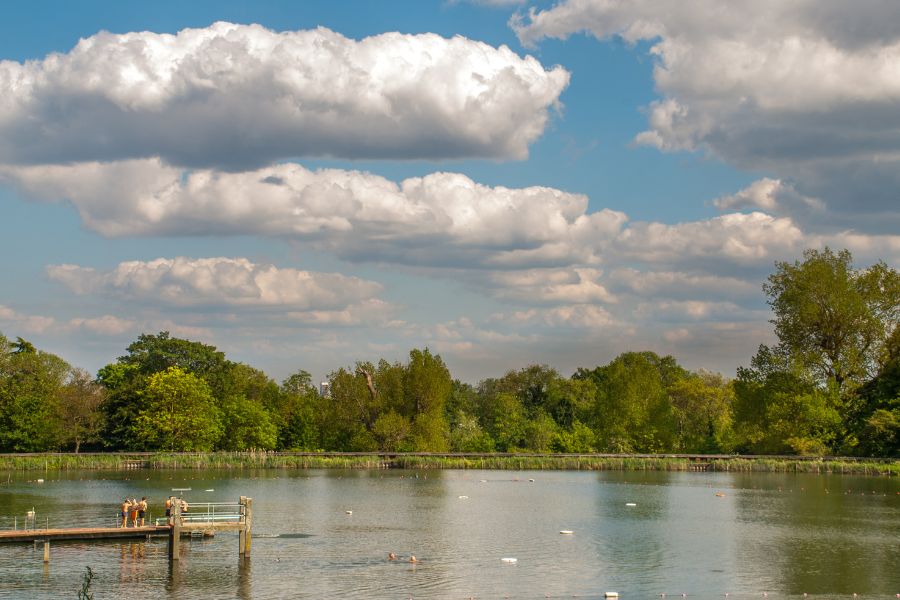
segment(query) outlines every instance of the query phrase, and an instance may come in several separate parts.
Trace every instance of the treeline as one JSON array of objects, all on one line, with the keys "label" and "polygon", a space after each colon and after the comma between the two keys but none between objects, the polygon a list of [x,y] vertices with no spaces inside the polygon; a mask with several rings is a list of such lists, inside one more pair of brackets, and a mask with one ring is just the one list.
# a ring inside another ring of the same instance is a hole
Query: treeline
[{"label": "treeline", "polygon": [[455,380],[440,357],[425,349],[412,349],[406,362],[361,363],[330,373],[328,395],[320,395],[309,374],[301,370],[279,384],[257,368],[231,361],[211,345],[171,337],[167,332],[140,335],[116,361],[102,368],[95,378],[20,338],[13,342],[0,334],[0,452],[101,450],[197,451],[263,449],[319,451],[545,452],[829,454],[900,457],[900,276],[883,263],[854,270],[850,253],[807,250],[801,262],[779,263],[764,288],[773,309],[777,346],[763,346],[733,381],[706,371],[687,371],[673,357],[647,352],[625,352],[606,365],[579,369],[569,378],[547,366],[533,365],[472,385]]}]

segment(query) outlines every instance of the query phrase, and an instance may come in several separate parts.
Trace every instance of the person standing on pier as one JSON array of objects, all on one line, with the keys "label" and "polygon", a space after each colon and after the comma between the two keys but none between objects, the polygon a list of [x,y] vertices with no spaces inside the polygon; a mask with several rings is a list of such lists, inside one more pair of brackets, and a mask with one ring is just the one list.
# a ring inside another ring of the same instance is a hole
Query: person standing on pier
[{"label": "person standing on pier", "polygon": [[180,504],[180,512],[182,516],[181,521],[182,525],[184,522],[184,517],[183,515],[188,512],[189,506],[187,502],[187,501],[182,498],[179,500]]},{"label": "person standing on pier", "polygon": [[141,500],[138,504],[138,515],[140,522],[140,527],[144,527],[145,523],[145,518],[148,505],[146,496],[141,498]]},{"label": "person standing on pier", "polygon": [[132,523],[133,527],[137,528],[138,524],[138,513],[139,509],[138,508],[139,504],[136,498],[132,498],[130,506],[130,516]]},{"label": "person standing on pier", "polygon": [[130,500],[126,497],[120,507],[121,525],[122,529],[127,527],[128,515],[131,505]]}]

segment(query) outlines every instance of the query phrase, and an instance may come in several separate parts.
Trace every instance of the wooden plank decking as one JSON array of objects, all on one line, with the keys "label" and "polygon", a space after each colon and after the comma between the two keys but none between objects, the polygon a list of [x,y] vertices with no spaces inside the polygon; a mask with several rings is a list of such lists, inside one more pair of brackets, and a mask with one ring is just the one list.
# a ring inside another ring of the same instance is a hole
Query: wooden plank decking
[{"label": "wooden plank decking", "polygon": [[[133,538],[144,538],[148,536],[168,536],[171,529],[168,525],[157,526],[133,527],[123,528],[117,527],[77,528],[35,529],[8,531],[0,531],[0,543],[70,540],[110,539]],[[188,531],[191,527],[185,527]]]}]

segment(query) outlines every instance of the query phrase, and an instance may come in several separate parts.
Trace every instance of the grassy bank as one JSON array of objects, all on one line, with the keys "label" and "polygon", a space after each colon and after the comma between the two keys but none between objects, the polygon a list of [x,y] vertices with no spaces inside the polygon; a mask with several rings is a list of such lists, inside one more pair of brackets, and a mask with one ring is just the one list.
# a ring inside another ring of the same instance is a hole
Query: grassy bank
[{"label": "grassy bank", "polygon": [[0,455],[0,470],[123,470],[139,468],[164,469],[248,469],[253,468],[298,469],[342,468],[361,469],[390,468],[431,469],[561,470],[634,470],[829,473],[900,476],[900,461],[833,457],[820,458],[796,457],[669,455],[561,455],[515,454],[332,453],[219,452],[215,453],[101,453],[75,454],[65,453]]}]

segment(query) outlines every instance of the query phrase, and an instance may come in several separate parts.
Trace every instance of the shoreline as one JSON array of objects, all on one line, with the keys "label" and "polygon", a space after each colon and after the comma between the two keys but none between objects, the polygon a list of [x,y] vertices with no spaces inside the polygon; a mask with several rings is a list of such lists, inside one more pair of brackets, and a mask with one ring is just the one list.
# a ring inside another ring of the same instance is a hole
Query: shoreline
[{"label": "shoreline", "polygon": [[395,468],[418,469],[556,470],[676,471],[802,473],[866,475],[871,476],[900,476],[900,459],[833,457],[643,454],[623,455],[599,454],[485,454],[370,452],[366,453],[252,452],[169,453],[159,452],[133,452],[129,453],[78,453],[0,454],[0,471],[109,470],[150,469],[242,469],[253,468],[276,469],[379,469]]}]

